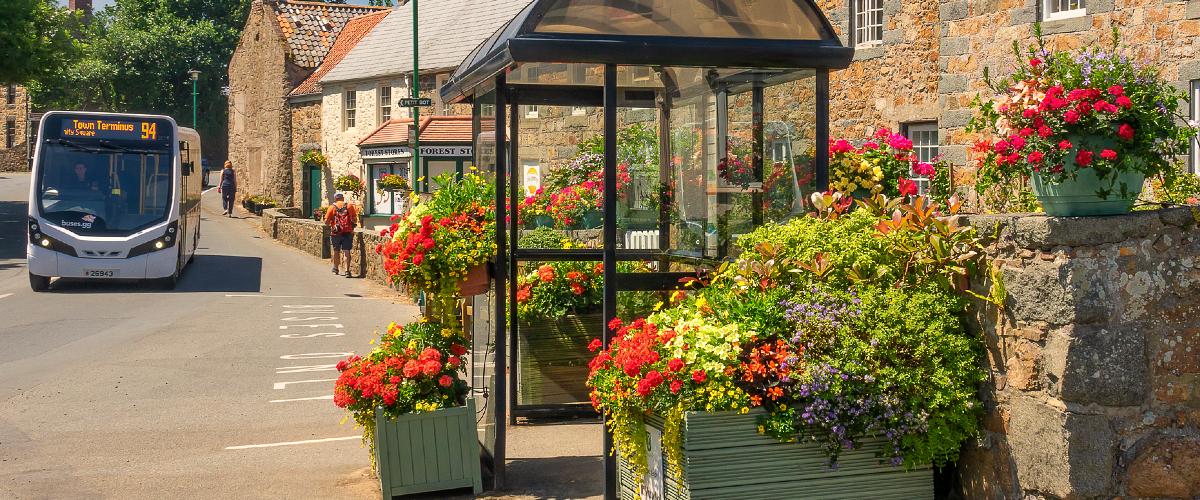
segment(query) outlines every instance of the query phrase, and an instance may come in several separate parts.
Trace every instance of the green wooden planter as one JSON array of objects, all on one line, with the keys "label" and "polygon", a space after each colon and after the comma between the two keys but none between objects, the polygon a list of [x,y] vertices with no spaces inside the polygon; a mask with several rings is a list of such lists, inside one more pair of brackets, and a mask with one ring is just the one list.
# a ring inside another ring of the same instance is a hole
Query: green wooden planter
[{"label": "green wooden planter", "polygon": [[403,415],[394,420],[388,420],[381,411],[377,412],[375,441],[377,464],[383,498],[389,500],[394,496],[471,487],[476,495],[482,491],[479,444],[477,439],[474,402],[468,398],[465,406],[438,410],[433,412]]},{"label": "green wooden planter", "polygon": [[[1142,190],[1145,176],[1137,172],[1126,172],[1116,173],[1117,181],[1106,199],[1097,194],[1103,189],[1109,189],[1111,178],[1102,179],[1096,175],[1095,170],[1090,168],[1080,168],[1077,173],[1075,179],[1068,179],[1061,183],[1054,183],[1044,179],[1042,175],[1035,173],[1030,178],[1031,186],[1045,213],[1051,216],[1090,216],[1128,214]],[[1122,184],[1127,192],[1127,197],[1121,195]]]},{"label": "green wooden planter", "polygon": [[602,312],[581,314],[569,314],[559,318],[531,322],[520,321],[518,332],[519,344],[518,365],[518,403],[523,404],[553,404],[583,402],[589,401],[586,381],[589,371],[588,364],[593,354],[586,348],[590,342],[601,335],[603,325]]},{"label": "green wooden planter", "polygon": [[[811,443],[785,443],[757,433],[757,418],[761,411],[744,415],[733,412],[690,412],[685,415],[683,435],[683,470],[678,478],[668,470],[664,451],[662,455],[662,498],[672,500],[695,499],[752,499],[775,500],[786,498],[823,499],[867,498],[874,500],[901,499],[933,499],[934,491],[932,470],[928,467],[911,471],[889,465],[875,456],[882,440],[863,440],[861,449],[841,453],[836,471],[830,468],[828,458],[819,446]],[[624,500],[641,499],[641,482],[634,476],[630,463],[618,458],[619,496]],[[652,418],[647,421],[647,427],[662,432],[662,419]]]},{"label": "green wooden planter", "polygon": [[584,212],[580,220],[574,225],[573,229],[595,229],[600,228],[603,224],[603,212],[596,210],[588,210],[590,211]]}]

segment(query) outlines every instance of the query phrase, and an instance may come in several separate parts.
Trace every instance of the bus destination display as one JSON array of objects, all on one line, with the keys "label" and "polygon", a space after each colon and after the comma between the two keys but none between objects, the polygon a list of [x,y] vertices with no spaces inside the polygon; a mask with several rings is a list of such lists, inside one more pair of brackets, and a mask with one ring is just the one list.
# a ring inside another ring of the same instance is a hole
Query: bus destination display
[{"label": "bus destination display", "polygon": [[160,131],[159,123],[154,121],[138,120],[132,121],[107,118],[63,118],[62,123],[62,138],[81,138],[109,140],[157,141],[164,132],[169,135],[169,131]]}]

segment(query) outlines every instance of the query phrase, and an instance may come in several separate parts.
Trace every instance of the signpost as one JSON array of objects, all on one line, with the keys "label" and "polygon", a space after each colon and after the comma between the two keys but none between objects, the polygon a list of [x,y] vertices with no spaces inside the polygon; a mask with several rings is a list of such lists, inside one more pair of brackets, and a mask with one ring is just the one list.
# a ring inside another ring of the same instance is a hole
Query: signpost
[{"label": "signpost", "polygon": [[401,98],[399,101],[401,107],[427,107],[432,106],[432,98]]}]

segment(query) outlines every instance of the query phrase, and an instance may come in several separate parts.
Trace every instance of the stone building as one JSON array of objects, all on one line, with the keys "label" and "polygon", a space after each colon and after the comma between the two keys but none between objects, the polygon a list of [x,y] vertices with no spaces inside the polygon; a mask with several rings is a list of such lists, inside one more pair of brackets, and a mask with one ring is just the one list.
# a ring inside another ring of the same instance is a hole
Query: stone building
[{"label": "stone building", "polygon": [[27,89],[21,85],[13,84],[0,85],[0,134],[0,171],[12,171],[27,170],[29,166],[29,156],[33,153],[29,149],[28,129],[29,125],[29,106]]},{"label": "stone building", "polygon": [[373,7],[288,0],[255,0],[252,4],[240,41],[229,64],[229,158],[239,173],[240,191],[243,195],[267,195],[288,204],[295,202],[293,129],[315,130],[312,124],[316,114],[311,110],[292,113],[289,96],[320,66],[346,24],[357,16],[387,11],[388,7]]},{"label": "stone building", "polygon": [[[969,165],[968,149],[977,139],[964,131],[972,112],[969,104],[976,95],[988,93],[983,77],[985,68],[998,77],[1008,73],[1014,64],[1013,41],[1024,47],[1034,43],[1034,24],[1040,22],[1049,50],[1110,46],[1113,26],[1118,28],[1130,56],[1161,66],[1164,77],[1191,93],[1192,109],[1178,110],[1193,121],[1200,117],[1196,108],[1200,95],[1200,1],[1098,0],[1072,0],[1066,3],[1052,0],[919,0],[908,2],[897,0],[819,0],[846,45],[857,48],[851,67],[831,74],[831,128],[833,137],[862,138],[880,126],[907,133],[924,156],[940,155],[958,166]],[[1193,152],[1189,162],[1191,171],[1200,173],[1200,156]],[[971,181],[970,168],[955,174],[960,182]]]},{"label": "stone building", "polygon": [[[358,144],[390,120],[411,118],[411,109],[398,107],[399,99],[412,95],[413,44],[411,7],[399,7],[354,47],[342,61],[320,80],[322,88],[322,149],[329,161],[332,178],[351,173],[365,179],[369,174]],[[470,115],[470,106],[445,106],[436,91],[460,62],[480,43],[502,26],[528,3],[523,1],[501,0],[445,0],[421,6],[420,14],[420,96],[433,99],[433,106],[421,109],[421,116]],[[365,192],[366,199],[357,200],[369,207],[376,206]]]}]

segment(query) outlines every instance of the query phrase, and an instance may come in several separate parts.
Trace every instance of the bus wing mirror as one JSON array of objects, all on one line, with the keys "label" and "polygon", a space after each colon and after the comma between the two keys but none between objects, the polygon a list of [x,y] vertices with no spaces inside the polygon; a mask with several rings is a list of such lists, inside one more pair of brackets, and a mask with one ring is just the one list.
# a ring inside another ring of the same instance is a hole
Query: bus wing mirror
[{"label": "bus wing mirror", "polygon": [[43,193],[43,198],[50,199],[58,199],[59,195],[59,191],[54,188],[47,188]]}]

